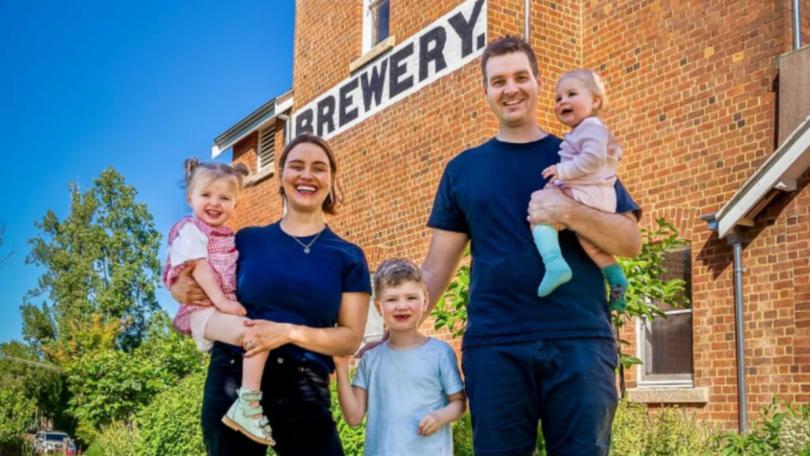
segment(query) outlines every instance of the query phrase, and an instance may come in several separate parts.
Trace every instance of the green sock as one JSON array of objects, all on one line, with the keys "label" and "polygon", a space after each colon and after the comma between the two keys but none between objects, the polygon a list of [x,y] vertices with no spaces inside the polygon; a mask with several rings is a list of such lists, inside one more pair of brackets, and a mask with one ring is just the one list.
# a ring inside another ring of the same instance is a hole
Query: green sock
[{"label": "green sock", "polygon": [[547,296],[561,285],[569,281],[572,276],[572,272],[569,266],[563,257],[560,249],[558,235],[557,231],[549,225],[537,225],[532,228],[532,233],[534,241],[543,261],[545,268],[545,274],[538,289],[538,296],[543,297]]},{"label": "green sock", "polygon": [[626,305],[626,292],[628,285],[627,279],[622,269],[617,262],[610,265],[602,269],[602,273],[608,283],[610,291],[609,296],[609,305],[612,310],[621,311],[625,309]]}]

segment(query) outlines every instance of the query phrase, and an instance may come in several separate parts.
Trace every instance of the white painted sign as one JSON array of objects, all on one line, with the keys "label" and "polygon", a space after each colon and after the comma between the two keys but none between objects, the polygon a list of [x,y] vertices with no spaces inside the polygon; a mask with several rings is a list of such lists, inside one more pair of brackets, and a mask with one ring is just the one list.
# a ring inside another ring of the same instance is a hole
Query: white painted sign
[{"label": "white painted sign", "polygon": [[383,56],[340,83],[293,114],[294,136],[307,132],[328,138],[348,129],[381,110],[396,103],[430,83],[456,70],[480,55],[486,45],[486,0],[468,0]]}]

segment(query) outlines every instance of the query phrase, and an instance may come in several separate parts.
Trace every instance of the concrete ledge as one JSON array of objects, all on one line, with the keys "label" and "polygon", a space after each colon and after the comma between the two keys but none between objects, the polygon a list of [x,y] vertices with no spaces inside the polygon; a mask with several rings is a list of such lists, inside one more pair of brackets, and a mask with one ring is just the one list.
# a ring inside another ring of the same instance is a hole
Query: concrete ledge
[{"label": "concrete ledge", "polygon": [[708,403],[708,388],[703,387],[697,388],[636,388],[628,390],[626,397],[630,402],[651,404],[704,404]]},{"label": "concrete ledge", "polygon": [[353,73],[357,71],[394,47],[396,41],[395,36],[391,35],[370,49],[370,50],[360,57],[349,63],[349,72]]}]

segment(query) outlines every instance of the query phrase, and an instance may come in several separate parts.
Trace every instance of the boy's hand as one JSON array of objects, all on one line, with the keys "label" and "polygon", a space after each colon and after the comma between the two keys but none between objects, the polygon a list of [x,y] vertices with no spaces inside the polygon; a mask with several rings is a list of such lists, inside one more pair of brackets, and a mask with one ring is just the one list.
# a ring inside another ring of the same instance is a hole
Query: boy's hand
[{"label": "boy's hand", "polygon": [[435,413],[430,413],[421,420],[419,424],[418,435],[424,436],[428,436],[432,434],[438,430],[442,425],[441,421],[433,414]]},{"label": "boy's hand", "polygon": [[551,165],[543,170],[542,172],[542,176],[546,179],[550,181],[556,180],[558,177],[557,165]]},{"label": "boy's hand", "polygon": [[216,305],[217,309],[225,313],[240,316],[246,316],[247,314],[245,308],[238,302],[230,299],[226,299]]}]

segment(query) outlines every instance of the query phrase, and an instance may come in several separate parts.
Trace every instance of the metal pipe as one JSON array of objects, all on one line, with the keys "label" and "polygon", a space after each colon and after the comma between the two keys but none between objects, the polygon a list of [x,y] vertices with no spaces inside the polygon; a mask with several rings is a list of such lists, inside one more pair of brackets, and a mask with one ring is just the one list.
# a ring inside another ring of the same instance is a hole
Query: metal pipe
[{"label": "metal pipe", "polygon": [[744,270],[742,264],[742,236],[736,233],[729,236],[729,240],[733,245],[734,277],[735,299],[735,314],[737,373],[738,403],[738,416],[739,432],[742,433],[746,432],[748,428],[747,407],[747,393],[745,373],[745,345],[743,311],[743,276]]},{"label": "metal pipe", "polygon": [[801,39],[801,21],[800,0],[792,0],[792,14],[793,36],[793,50],[800,48],[802,46]]},{"label": "metal pipe", "polygon": [[530,0],[524,0],[524,38],[526,42],[529,42],[530,38]]}]

